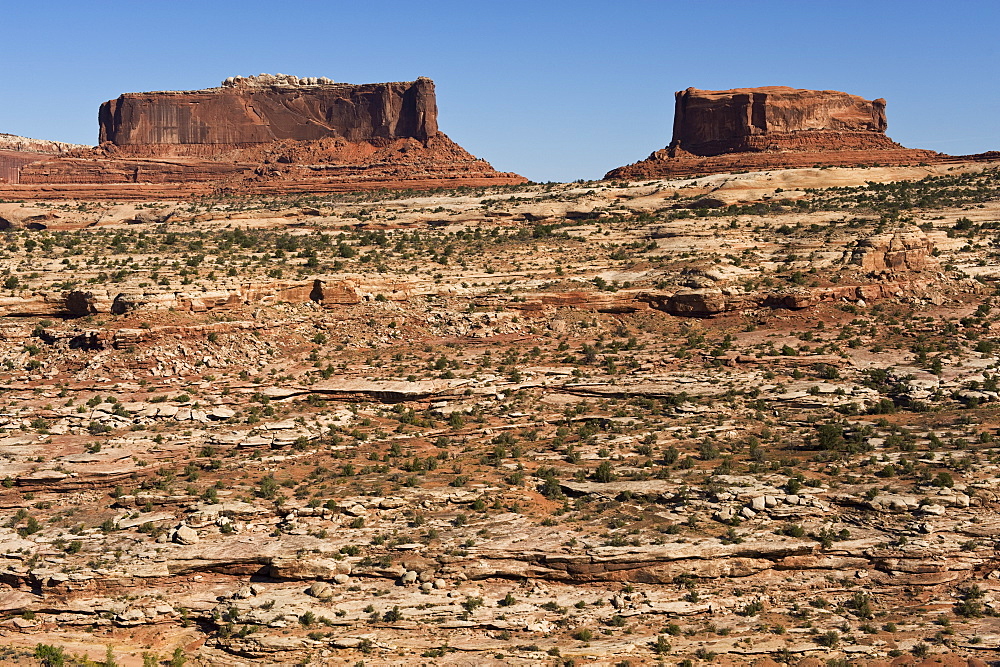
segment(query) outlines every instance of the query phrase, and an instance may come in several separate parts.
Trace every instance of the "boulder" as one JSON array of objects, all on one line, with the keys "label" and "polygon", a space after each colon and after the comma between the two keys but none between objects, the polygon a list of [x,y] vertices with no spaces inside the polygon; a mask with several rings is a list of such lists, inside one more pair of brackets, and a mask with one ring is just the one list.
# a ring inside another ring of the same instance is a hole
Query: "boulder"
[{"label": "boulder", "polygon": [[108,312],[108,294],[91,291],[72,290],[65,295],[65,307],[67,312],[74,317],[81,317],[102,312]]},{"label": "boulder", "polygon": [[172,216],[172,212],[168,212],[144,209],[137,212],[134,217],[132,222],[139,224],[157,224],[165,222]]},{"label": "boulder", "polygon": [[729,507],[725,507],[715,512],[714,517],[718,521],[726,523],[730,522],[735,516],[735,510]]},{"label": "boulder", "polygon": [[288,556],[276,556],[271,559],[269,570],[269,576],[278,579],[301,580],[311,579],[334,580],[338,574],[350,575],[352,569],[351,564],[345,561],[326,558],[301,558],[292,555]]},{"label": "boulder", "polygon": [[308,588],[308,594],[320,600],[327,600],[332,598],[334,594],[334,589],[328,582],[315,582]]},{"label": "boulder", "polygon": [[726,310],[726,300],[721,290],[705,288],[680,290],[674,294],[666,301],[665,308],[669,313],[680,316],[699,317],[707,317],[721,313]]},{"label": "boulder", "polygon": [[367,510],[363,505],[359,504],[353,504],[342,509],[343,513],[353,517],[365,517],[367,514]]},{"label": "boulder", "polygon": [[144,293],[137,291],[130,291],[117,294],[111,304],[110,311],[112,314],[121,315],[140,309],[150,301]]},{"label": "boulder", "polygon": [[173,533],[173,541],[183,545],[192,545],[197,543],[200,539],[196,531],[192,528],[184,524],[179,525]]},{"label": "boulder", "polygon": [[229,419],[235,416],[236,414],[235,410],[219,406],[221,407],[216,407],[207,413],[207,416],[212,419],[221,420]]}]

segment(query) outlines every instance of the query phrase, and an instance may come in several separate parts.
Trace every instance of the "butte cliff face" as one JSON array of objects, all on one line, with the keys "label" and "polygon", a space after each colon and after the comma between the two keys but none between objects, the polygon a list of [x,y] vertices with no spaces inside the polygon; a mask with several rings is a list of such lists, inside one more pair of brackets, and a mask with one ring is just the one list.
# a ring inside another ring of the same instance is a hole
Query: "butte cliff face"
[{"label": "butte cliff face", "polygon": [[676,93],[673,138],[668,148],[652,153],[646,160],[610,171],[605,178],[630,180],[753,169],[810,166],[815,164],[849,166],[873,164],[897,164],[932,160],[939,155],[931,151],[907,149],[891,140],[885,133],[887,126],[884,99],[871,100],[837,91],[819,91],[778,87],[762,87],[719,91],[709,91],[690,88]]},{"label": "butte cliff face", "polygon": [[302,79],[262,76],[229,78],[220,88],[197,91],[145,93],[128,93],[102,104],[99,115],[101,143],[110,142],[117,146],[194,145],[241,146],[289,139],[306,141],[339,136],[351,142],[412,138],[424,142],[438,133],[434,82],[424,77],[411,82],[380,83],[359,85],[341,84],[309,78]]},{"label": "butte cliff face", "polygon": [[230,77],[219,87],[194,91],[173,91],[124,94],[100,106],[100,147],[20,167],[19,180],[23,186],[38,186],[51,196],[127,197],[250,192],[313,192],[384,188],[421,188],[500,185],[526,182],[516,174],[496,172],[488,163],[467,153],[438,129],[435,88],[432,80],[355,85],[335,83],[329,79],[265,74],[252,77]]},{"label": "butte cliff face", "polygon": [[692,88],[676,93],[674,132],[671,149],[701,156],[712,156],[725,153],[813,147],[825,149],[896,147],[886,136],[885,99],[869,100],[836,91],[817,91],[794,89],[785,86],[721,91],[705,91]]}]

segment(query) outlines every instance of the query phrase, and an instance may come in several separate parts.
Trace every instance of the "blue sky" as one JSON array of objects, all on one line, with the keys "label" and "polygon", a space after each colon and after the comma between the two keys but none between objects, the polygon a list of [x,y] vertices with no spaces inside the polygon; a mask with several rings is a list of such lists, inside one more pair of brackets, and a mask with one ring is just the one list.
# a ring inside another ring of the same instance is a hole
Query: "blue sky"
[{"label": "blue sky", "polygon": [[515,171],[539,182],[599,178],[609,169],[641,159],[670,141],[674,91],[691,86],[708,89],[774,85],[839,90],[888,101],[889,136],[904,145],[956,154],[1000,150],[999,3],[994,1],[814,2],[701,0],[683,2],[626,0],[614,2],[546,0],[490,2],[431,0],[400,2],[174,0],[170,2],[0,1],[4,38],[0,132],[82,143],[96,142],[98,104],[123,92],[209,87],[229,76],[265,72],[330,77],[339,82],[362,83],[432,77],[437,83],[441,130],[500,170]]}]

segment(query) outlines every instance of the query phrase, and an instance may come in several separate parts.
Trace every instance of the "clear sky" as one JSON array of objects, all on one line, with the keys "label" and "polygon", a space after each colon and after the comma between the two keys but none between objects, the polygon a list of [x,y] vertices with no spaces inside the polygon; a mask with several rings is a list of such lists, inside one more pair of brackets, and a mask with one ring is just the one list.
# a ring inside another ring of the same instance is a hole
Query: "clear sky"
[{"label": "clear sky", "polygon": [[670,141],[674,92],[691,86],[710,89],[774,85],[839,90],[888,101],[889,136],[907,146],[960,154],[1000,149],[1000,3],[995,0],[820,1],[640,0],[506,0],[502,2],[443,0],[320,1],[190,0],[120,2],[79,0],[0,0],[3,93],[0,108],[0,132],[80,143],[96,143],[98,104],[123,92],[210,87],[228,76],[266,72],[329,77],[339,82],[357,83],[408,80],[424,75],[436,80],[441,129],[471,152],[505,171],[515,171],[539,182],[599,178],[609,169],[644,158]]}]

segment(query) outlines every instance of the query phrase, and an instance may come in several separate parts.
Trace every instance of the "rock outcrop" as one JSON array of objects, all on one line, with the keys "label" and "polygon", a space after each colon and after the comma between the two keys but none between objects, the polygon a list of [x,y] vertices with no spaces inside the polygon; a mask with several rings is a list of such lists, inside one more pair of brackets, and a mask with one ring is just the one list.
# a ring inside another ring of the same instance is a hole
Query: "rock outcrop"
[{"label": "rock outcrop", "polygon": [[58,154],[86,147],[82,145],[56,141],[34,139],[8,134],[0,133],[0,151],[25,152],[39,154]]},{"label": "rock outcrop", "polygon": [[943,156],[932,151],[908,149],[892,141],[886,133],[885,99],[870,100],[838,91],[817,91],[774,86],[714,91],[691,88],[676,93],[673,139],[668,147],[654,152],[647,159],[609,172],[605,179],[635,180],[752,169],[783,168],[816,165],[857,166],[877,164],[903,164],[935,161]]},{"label": "rock outcrop", "polygon": [[44,316],[49,317],[83,317],[96,314],[122,315],[138,311],[148,312],[168,310],[195,313],[214,311],[227,311],[243,305],[271,305],[279,303],[312,303],[321,308],[332,308],[360,303],[363,299],[358,293],[356,284],[350,281],[314,280],[252,282],[210,290],[175,291],[171,290],[130,290],[119,292],[102,289],[25,293],[12,297],[0,296],[0,317]]},{"label": "rock outcrop", "polygon": [[852,256],[852,263],[859,265],[864,270],[875,273],[891,273],[923,270],[938,265],[932,254],[933,244],[919,228],[912,226],[892,233],[877,234],[860,241]]},{"label": "rock outcrop", "polygon": [[0,183],[18,183],[20,171],[24,165],[84,147],[80,145],[54,141],[39,140],[8,134],[0,133]]},{"label": "rock outcrop", "polygon": [[18,167],[19,195],[29,197],[43,191],[45,197],[135,198],[239,192],[327,192],[385,188],[426,188],[515,184],[527,180],[517,174],[497,172],[486,162],[471,155],[438,130],[435,88],[432,80],[355,85],[335,83],[326,78],[262,75],[255,77],[230,77],[219,87],[202,90],[126,93],[103,104],[99,113],[101,146]]}]

